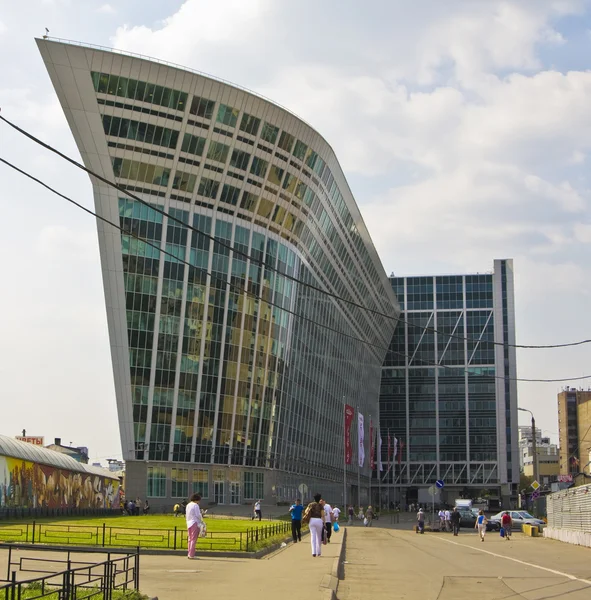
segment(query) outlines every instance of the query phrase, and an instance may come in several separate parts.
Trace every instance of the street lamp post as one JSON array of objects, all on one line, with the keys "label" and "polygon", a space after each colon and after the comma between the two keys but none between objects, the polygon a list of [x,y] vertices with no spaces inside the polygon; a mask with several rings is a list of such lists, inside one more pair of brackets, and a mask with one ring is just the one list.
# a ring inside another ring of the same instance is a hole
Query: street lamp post
[{"label": "street lamp post", "polygon": [[531,416],[532,440],[533,467],[533,473],[534,481],[538,481],[538,475],[539,477],[538,468],[538,460],[537,451],[536,434],[535,419],[533,413],[528,409],[523,408],[519,407],[518,410],[520,411],[529,412]]}]

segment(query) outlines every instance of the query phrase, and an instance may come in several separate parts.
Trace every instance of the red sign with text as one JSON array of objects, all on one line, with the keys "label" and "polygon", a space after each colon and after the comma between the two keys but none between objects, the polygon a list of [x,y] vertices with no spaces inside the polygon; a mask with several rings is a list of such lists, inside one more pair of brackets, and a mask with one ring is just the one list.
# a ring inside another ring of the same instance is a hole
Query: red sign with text
[{"label": "red sign with text", "polygon": [[344,431],[345,439],[345,464],[352,464],[352,452],[350,430],[353,420],[355,411],[353,407],[345,404],[345,433]]},{"label": "red sign with text", "polygon": [[44,444],[44,437],[42,436],[16,436],[16,439],[25,442],[36,445],[43,446]]}]

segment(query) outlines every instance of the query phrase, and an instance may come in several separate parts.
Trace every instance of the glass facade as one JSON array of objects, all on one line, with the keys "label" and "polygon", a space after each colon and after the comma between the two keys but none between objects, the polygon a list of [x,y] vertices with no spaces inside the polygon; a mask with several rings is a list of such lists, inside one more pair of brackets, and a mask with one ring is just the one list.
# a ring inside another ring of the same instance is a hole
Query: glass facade
[{"label": "glass facade", "polygon": [[[321,486],[338,500],[342,495],[343,401],[358,405],[363,413],[377,415],[380,368],[396,322],[357,307],[353,303],[396,316],[400,309],[333,151],[314,130],[286,111],[254,95],[206,77],[133,57],[94,49],[85,90],[69,86],[66,98],[84,92],[87,112],[99,115],[105,139],[90,131],[77,140],[88,167],[97,168],[87,154],[91,138],[111,160],[102,173],[141,200],[99,183],[94,190],[98,213],[112,219],[115,213],[124,232],[113,243],[112,232],[99,229],[107,302],[123,450],[132,486],[143,477],[143,488],[129,488],[127,493],[158,498],[196,489],[216,502],[241,502],[244,498],[273,497],[273,501],[292,500],[300,485]],[[86,50],[79,46],[43,41],[49,55],[58,46],[73,55]]]},{"label": "glass facade", "polygon": [[[511,404],[515,399],[509,381],[500,381],[502,390],[499,394],[497,376],[509,377],[513,359],[507,347],[503,348],[503,359],[499,360],[495,350],[495,335],[501,333],[505,342],[510,344],[508,312],[508,276],[505,261],[495,261],[496,276],[492,274],[410,277],[393,277],[389,280],[402,308],[402,319],[395,332],[382,369],[380,400],[380,425],[383,439],[398,440],[399,455],[394,458],[384,480],[385,484],[397,488],[396,501],[416,501],[417,488],[428,486],[440,479],[457,494],[467,487],[492,488],[500,494],[501,485],[513,481],[511,443],[513,422]],[[499,412],[506,429],[506,452],[499,444]],[[382,448],[382,461],[388,465],[386,444]],[[505,300],[500,307],[495,301],[495,293]],[[507,476],[503,477],[500,462],[505,464]]]}]

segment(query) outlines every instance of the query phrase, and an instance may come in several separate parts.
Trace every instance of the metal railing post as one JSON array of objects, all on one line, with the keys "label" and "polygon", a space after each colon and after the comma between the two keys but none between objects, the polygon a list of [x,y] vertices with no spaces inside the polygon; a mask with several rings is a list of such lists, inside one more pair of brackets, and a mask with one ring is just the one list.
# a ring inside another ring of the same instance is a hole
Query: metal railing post
[{"label": "metal railing post", "polygon": [[177,548],[177,526],[175,526],[174,529],[174,550],[178,549]]},{"label": "metal railing post", "polygon": [[105,547],[105,543],[106,527],[106,523],[103,523],[102,528],[102,547]]},{"label": "metal railing post", "polygon": [[31,543],[34,544],[35,542],[35,533],[36,523],[37,522],[33,521],[32,526],[32,534]]}]

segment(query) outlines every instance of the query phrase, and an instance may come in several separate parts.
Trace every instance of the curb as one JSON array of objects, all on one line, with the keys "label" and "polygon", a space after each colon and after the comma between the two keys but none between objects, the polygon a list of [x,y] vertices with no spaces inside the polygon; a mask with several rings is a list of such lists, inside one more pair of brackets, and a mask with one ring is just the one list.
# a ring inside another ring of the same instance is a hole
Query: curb
[{"label": "curb", "polygon": [[337,595],[340,580],[344,579],[344,562],[346,554],[346,549],[347,529],[343,528],[343,537],[339,554],[333,561],[331,571],[323,577],[320,587],[322,591],[322,600],[338,600]]}]

